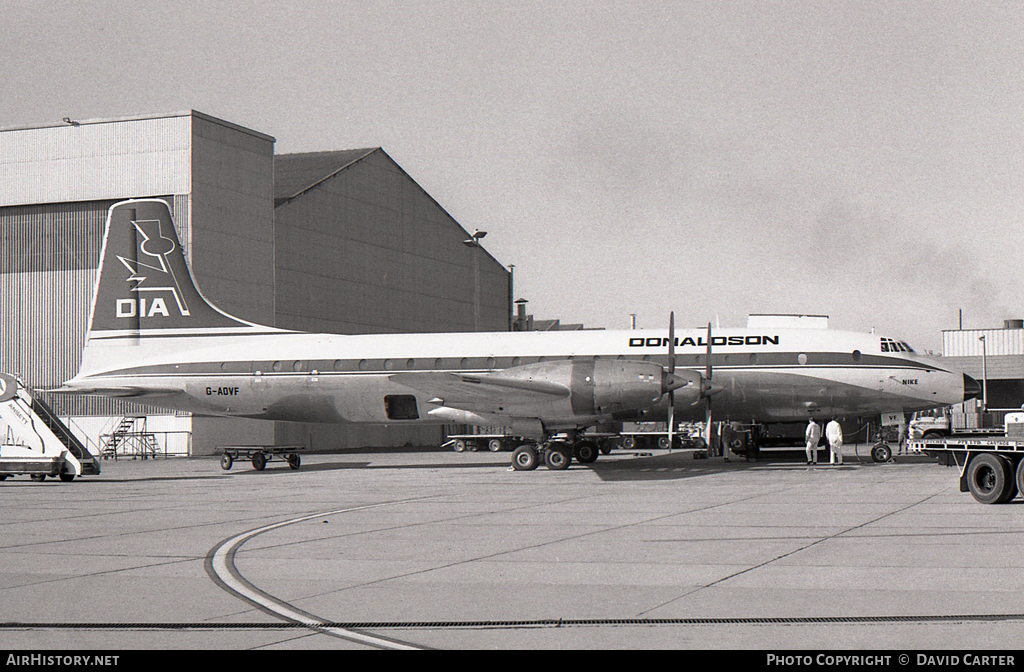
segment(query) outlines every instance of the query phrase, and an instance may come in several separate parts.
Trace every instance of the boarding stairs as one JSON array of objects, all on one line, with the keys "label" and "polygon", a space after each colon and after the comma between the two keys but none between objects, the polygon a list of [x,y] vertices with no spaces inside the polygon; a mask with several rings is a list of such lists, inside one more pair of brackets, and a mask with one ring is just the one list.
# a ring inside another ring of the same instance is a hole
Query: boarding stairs
[{"label": "boarding stairs", "polygon": [[134,459],[148,459],[156,457],[158,446],[154,433],[147,431],[146,426],[146,416],[124,416],[110,433],[100,435],[101,454],[104,458],[111,457],[116,460],[119,456],[128,456]]},{"label": "boarding stairs", "polygon": [[0,374],[0,465],[0,481],[12,475],[29,474],[39,481],[50,475],[68,481],[79,475],[95,475],[100,473],[99,462],[57,416],[40,392],[31,390],[14,376]]}]

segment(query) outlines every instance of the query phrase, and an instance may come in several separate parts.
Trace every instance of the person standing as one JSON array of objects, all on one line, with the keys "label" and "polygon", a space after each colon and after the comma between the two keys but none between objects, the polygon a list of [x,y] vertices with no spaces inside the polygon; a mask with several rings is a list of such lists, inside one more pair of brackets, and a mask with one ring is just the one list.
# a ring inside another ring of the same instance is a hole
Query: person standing
[{"label": "person standing", "polygon": [[809,418],[809,423],[805,431],[805,436],[807,460],[807,464],[817,464],[817,451],[818,445],[821,435],[821,427],[815,422],[813,418]]},{"label": "person standing", "polygon": [[840,424],[833,418],[827,425],[825,430],[826,438],[829,444],[831,453],[830,458],[830,464],[843,464],[842,448],[843,440],[843,434]]}]

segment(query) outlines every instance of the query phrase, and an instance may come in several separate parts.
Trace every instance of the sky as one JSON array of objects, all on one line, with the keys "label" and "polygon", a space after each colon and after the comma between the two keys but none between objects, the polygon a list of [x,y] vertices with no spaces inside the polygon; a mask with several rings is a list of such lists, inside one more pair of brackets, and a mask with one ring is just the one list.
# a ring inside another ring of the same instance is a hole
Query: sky
[{"label": "sky", "polygon": [[515,293],[535,316],[610,328],[666,326],[672,310],[678,326],[744,326],[749,313],[826,314],[831,328],[870,331],[906,340],[922,351],[941,350],[941,330],[963,328],[995,328],[1024,312],[1024,3],[953,0],[752,2],[417,0],[184,2],[0,0],[0,127],[196,110],[275,136],[277,153],[381,147],[468,231],[486,230],[485,248],[503,265],[514,264]]}]

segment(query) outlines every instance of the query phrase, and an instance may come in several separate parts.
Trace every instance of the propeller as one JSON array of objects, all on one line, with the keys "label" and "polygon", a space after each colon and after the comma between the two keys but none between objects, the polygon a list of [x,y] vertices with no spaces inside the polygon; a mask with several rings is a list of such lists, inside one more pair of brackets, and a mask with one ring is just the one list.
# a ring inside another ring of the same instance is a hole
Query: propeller
[{"label": "propeller", "polygon": [[713,371],[712,364],[712,336],[711,323],[709,322],[707,328],[706,355],[706,367],[704,385],[702,391],[702,396],[704,396],[706,405],[705,420],[705,439],[708,446],[711,447],[711,431],[712,411],[711,396],[714,392],[714,388],[712,382]]},{"label": "propeller", "polygon": [[[668,450],[671,452],[674,442],[674,408],[675,402],[674,387],[668,391]],[[671,377],[675,372],[675,348],[674,325],[674,311],[670,313],[668,354],[668,372]]]}]

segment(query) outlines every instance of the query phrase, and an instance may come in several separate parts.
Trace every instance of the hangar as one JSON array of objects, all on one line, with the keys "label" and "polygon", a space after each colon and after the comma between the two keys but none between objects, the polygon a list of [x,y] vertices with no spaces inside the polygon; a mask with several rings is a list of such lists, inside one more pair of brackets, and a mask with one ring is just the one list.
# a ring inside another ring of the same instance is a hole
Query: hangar
[{"label": "hangar", "polygon": [[[1001,328],[943,330],[943,360],[971,376],[983,384],[984,397],[965,402],[965,411],[989,410],[995,412],[1020,410],[1024,405],[1024,319],[1007,319]],[[980,409],[983,403],[988,409]]]},{"label": "hangar", "polygon": [[[251,321],[289,329],[344,333],[507,331],[511,324],[511,273],[481,246],[463,244],[474,239],[381,148],[274,155],[274,137],[192,110],[176,113],[0,129],[0,365],[0,370],[19,374],[27,385],[39,389],[54,387],[73,375],[79,366],[108,207],[128,197],[158,197],[168,201],[184,248],[202,292],[225,311]],[[94,452],[122,426],[153,439],[158,449],[203,456],[223,444],[303,445],[314,450],[354,447],[437,444],[442,438],[441,428],[327,426],[171,415],[120,401],[62,397],[53,399],[57,413],[88,438]]]}]

